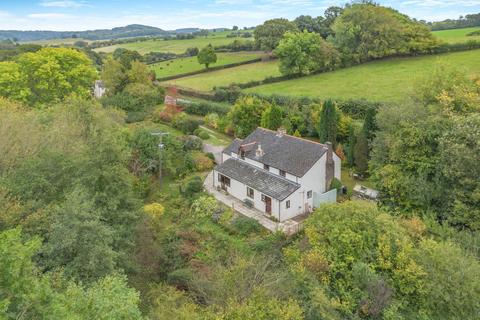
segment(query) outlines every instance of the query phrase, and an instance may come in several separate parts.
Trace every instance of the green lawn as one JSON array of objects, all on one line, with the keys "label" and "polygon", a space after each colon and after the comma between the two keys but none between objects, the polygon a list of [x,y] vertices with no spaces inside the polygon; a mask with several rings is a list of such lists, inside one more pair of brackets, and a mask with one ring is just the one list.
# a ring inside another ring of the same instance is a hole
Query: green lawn
[{"label": "green lawn", "polygon": [[[155,71],[158,78],[166,77],[179,74],[192,72],[200,70],[205,68],[204,65],[200,65],[198,62],[197,57],[186,57],[188,58],[183,58],[166,61],[152,65],[151,64],[151,68]],[[251,60],[259,58],[264,54],[257,52],[238,52],[236,53],[221,53],[217,54],[217,62],[211,65],[211,67],[219,66]]]},{"label": "green lawn", "polygon": [[471,27],[473,28],[454,29],[450,30],[434,31],[433,34],[440,39],[446,42],[451,43],[455,43],[466,42],[472,40],[480,40],[480,36],[467,36],[467,34],[471,33],[471,32],[480,30],[480,27]]},{"label": "green lawn", "polygon": [[[480,75],[480,50],[474,50],[434,56],[426,56],[414,58],[398,58],[368,63],[361,65],[321,74],[261,86],[248,89],[245,91],[267,94],[278,94],[327,98],[347,99],[352,98],[364,98],[374,101],[400,101],[409,96],[416,82],[431,74],[439,62],[446,62],[448,66],[462,69],[473,75]],[[190,82],[182,83],[188,86]]]},{"label": "green lawn", "polygon": [[246,39],[244,38],[226,38],[226,31],[218,34],[214,33],[209,34],[208,37],[198,37],[193,39],[179,40],[170,40],[154,39],[146,41],[121,44],[98,48],[94,51],[110,53],[119,48],[125,48],[131,50],[135,50],[142,54],[145,54],[151,52],[169,52],[179,54],[181,54],[185,52],[187,48],[196,47],[200,49],[210,44],[214,46],[226,45],[232,42],[236,39]]},{"label": "green lawn", "polygon": [[280,74],[278,68],[277,61],[271,61],[267,62],[260,62],[216,71],[182,78],[165,82],[166,83],[191,88],[203,91],[210,91],[216,86],[227,86],[232,83],[243,83],[255,80],[262,80],[269,76],[279,76]]},{"label": "green lawn", "polygon": [[209,139],[205,140],[205,142],[216,146],[227,146],[233,141],[232,137],[230,137],[224,134],[217,131],[211,129],[205,126],[201,126],[201,129],[205,131],[210,135]]}]

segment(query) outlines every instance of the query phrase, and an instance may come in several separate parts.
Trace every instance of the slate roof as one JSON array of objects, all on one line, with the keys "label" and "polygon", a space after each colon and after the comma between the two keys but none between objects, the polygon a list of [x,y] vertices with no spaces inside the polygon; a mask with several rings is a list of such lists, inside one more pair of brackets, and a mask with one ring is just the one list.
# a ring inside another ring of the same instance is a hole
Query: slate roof
[{"label": "slate roof", "polygon": [[234,158],[230,158],[216,167],[215,170],[220,173],[230,178],[245,184],[250,187],[261,192],[266,195],[278,200],[282,201],[298,189],[299,189],[300,185],[277,175],[267,172],[267,171],[249,164],[243,161]]},{"label": "slate roof", "polygon": [[[245,157],[260,162],[287,172],[298,177],[303,177],[308,171],[328,150],[327,146],[319,143],[288,135],[277,136],[277,132],[262,128],[258,128],[243,140],[236,139],[223,151],[229,155],[231,152],[238,153],[240,145],[249,144],[255,141],[255,146],[252,150],[245,153]],[[255,152],[257,149],[259,143],[264,153],[263,157],[257,158]]]},{"label": "slate roof", "polygon": [[235,139],[234,139],[232,143],[226,148],[225,148],[223,152],[230,155],[232,152],[237,153],[238,153],[239,148],[242,143],[242,140],[237,138]]}]

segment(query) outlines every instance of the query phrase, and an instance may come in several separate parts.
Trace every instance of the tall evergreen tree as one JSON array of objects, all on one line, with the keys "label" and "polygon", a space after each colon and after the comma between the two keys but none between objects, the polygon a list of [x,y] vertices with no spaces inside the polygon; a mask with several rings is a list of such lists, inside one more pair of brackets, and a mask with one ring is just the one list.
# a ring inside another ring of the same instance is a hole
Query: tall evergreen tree
[{"label": "tall evergreen tree", "polygon": [[363,126],[363,131],[368,141],[370,142],[374,139],[376,130],[378,130],[378,128],[376,122],[376,110],[373,108],[369,108],[366,113],[366,114]]},{"label": "tall evergreen tree", "polygon": [[348,138],[348,142],[346,148],[346,158],[347,162],[350,167],[353,167],[355,163],[354,152],[356,141],[355,129],[353,125],[350,125],[349,128]]},{"label": "tall evergreen tree", "polygon": [[338,117],[335,103],[331,100],[326,100],[323,105],[320,116],[320,119],[318,127],[318,132],[319,138],[321,143],[330,142],[334,145],[336,144],[337,132],[337,127]]},{"label": "tall evergreen tree", "polygon": [[363,131],[358,135],[354,150],[354,158],[357,169],[360,173],[366,173],[368,169],[369,148],[367,139],[364,132]]}]

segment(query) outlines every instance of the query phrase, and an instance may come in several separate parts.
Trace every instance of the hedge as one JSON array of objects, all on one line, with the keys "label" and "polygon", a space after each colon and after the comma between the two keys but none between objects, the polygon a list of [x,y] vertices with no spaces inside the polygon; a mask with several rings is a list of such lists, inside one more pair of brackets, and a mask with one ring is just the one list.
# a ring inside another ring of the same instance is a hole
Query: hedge
[{"label": "hedge", "polygon": [[[471,50],[480,49],[480,41],[475,40],[471,40],[464,43],[443,43],[426,51],[422,52],[414,52],[394,55],[388,56],[378,60],[395,58],[396,57],[407,57],[429,55],[441,54],[450,52],[467,51]],[[292,75],[287,75],[272,77],[268,77],[262,80],[258,80],[241,83],[232,83],[227,86],[220,87],[217,89],[226,89],[229,87],[235,86],[244,89],[255,87],[267,84],[275,83],[298,78],[306,76],[301,74],[290,74]],[[320,74],[326,72],[333,71],[336,69],[331,69],[327,70],[319,70],[308,75]],[[353,65],[345,63],[346,64],[341,65],[336,68],[337,69],[353,66]]]},{"label": "hedge", "polygon": [[216,113],[219,115],[223,115],[227,114],[230,109],[229,106],[206,101],[204,102],[189,101],[180,99],[178,99],[177,104],[181,106],[186,113],[197,115],[205,116],[210,113]]},{"label": "hedge", "polygon": [[[372,109],[378,109],[383,103],[369,101],[365,99],[348,99],[346,100],[335,100],[338,107],[343,113],[355,119],[363,120],[365,118],[367,110]],[[300,97],[281,95],[276,94],[270,95],[266,95],[254,93],[244,94],[244,95],[253,96],[258,98],[280,106],[287,107],[302,106],[321,103],[323,100],[316,97],[305,97],[307,96]]]}]

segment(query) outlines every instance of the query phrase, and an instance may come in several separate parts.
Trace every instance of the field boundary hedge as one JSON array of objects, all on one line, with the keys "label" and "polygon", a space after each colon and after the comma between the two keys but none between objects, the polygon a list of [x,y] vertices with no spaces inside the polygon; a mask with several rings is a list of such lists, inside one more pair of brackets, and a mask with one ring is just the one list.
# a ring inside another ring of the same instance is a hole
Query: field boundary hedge
[{"label": "field boundary hedge", "polygon": [[163,82],[161,81],[166,81],[173,80],[189,76],[216,71],[224,69],[231,68],[239,66],[244,65],[260,62],[262,61],[262,58],[256,58],[254,59],[248,60],[224,65],[207,68],[191,72],[165,77],[159,78],[156,80]]},{"label": "field boundary hedge", "polygon": [[267,84],[270,84],[298,78],[320,74],[337,70],[360,65],[371,62],[399,58],[417,57],[435,55],[458,52],[475,50],[480,49],[480,41],[475,40],[471,40],[463,43],[444,43],[432,49],[431,51],[422,53],[398,54],[382,58],[354,64],[350,65],[344,65],[334,69],[328,70],[318,70],[307,75],[297,74],[267,77],[262,80],[257,80],[241,83],[231,83],[226,86],[216,87],[219,89],[225,89],[234,86],[244,89],[251,88]]},{"label": "field boundary hedge", "polygon": [[[262,80],[256,80],[243,83],[233,83],[223,86],[215,87],[210,91],[200,91],[190,88],[176,86],[183,95],[200,98],[207,100],[219,102],[226,101],[232,103],[241,95],[240,90],[283,81],[315,75],[340,69],[363,64],[362,63],[349,66],[345,66],[332,70],[325,70],[314,72],[308,75],[302,75],[298,74],[272,77],[267,77]],[[434,48],[430,52],[420,53],[415,53],[391,56],[380,59],[368,61],[368,62],[379,61],[390,59],[399,58],[417,57],[424,56],[451,53],[480,49],[480,41],[473,40],[465,43],[453,43],[455,44],[444,43]]]}]

